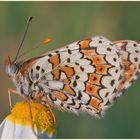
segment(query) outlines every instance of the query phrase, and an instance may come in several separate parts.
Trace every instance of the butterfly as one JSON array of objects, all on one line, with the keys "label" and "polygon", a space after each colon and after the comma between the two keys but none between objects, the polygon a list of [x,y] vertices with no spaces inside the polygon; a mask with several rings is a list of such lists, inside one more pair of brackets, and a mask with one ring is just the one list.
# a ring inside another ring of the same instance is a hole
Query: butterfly
[{"label": "butterfly", "polygon": [[71,44],[36,57],[30,59],[21,63],[16,60],[12,61],[9,56],[6,61],[6,70],[8,75],[15,85],[16,90],[9,90],[9,93],[14,92],[30,100],[34,100],[38,99],[43,104],[52,106],[62,111],[71,112],[75,114],[79,114],[79,112],[86,112],[91,115],[99,118],[104,115],[106,109],[110,107],[113,103],[137,78],[140,71],[140,44],[135,41],[127,40],[111,41],[106,38],[102,36],[96,36],[94,37],[88,38],[75,42]]}]

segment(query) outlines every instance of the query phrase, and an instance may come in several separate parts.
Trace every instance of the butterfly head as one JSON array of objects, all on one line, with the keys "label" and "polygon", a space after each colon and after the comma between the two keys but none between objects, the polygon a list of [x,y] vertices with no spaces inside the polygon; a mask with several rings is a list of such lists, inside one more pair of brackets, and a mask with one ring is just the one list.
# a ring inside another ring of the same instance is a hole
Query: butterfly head
[{"label": "butterfly head", "polygon": [[14,61],[11,60],[9,56],[8,56],[5,62],[6,68],[6,72],[8,75],[8,76],[12,78],[14,76],[15,76],[18,71],[18,64]]}]

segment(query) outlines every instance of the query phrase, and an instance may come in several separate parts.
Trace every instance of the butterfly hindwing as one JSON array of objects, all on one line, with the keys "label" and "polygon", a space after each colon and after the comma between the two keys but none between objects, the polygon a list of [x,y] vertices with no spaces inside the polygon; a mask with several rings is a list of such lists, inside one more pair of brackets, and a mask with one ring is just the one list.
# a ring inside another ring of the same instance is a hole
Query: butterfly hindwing
[{"label": "butterfly hindwing", "polygon": [[120,41],[115,41],[114,43],[116,44],[117,48],[119,51],[120,56],[122,60],[122,66],[124,70],[123,75],[123,82],[120,86],[120,90],[122,91],[126,89],[131,86],[131,85],[137,78],[140,71],[140,44],[135,41],[127,40],[122,40]]}]

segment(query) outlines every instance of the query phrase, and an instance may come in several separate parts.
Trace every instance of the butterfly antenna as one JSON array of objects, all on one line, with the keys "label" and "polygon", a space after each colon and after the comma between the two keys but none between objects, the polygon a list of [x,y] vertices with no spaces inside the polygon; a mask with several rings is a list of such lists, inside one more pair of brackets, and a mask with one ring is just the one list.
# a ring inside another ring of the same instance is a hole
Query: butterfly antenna
[{"label": "butterfly antenna", "polygon": [[34,17],[30,16],[27,21],[27,22],[24,34],[21,42],[15,57],[14,62],[17,60],[18,56],[24,41],[25,40],[28,29],[29,26],[31,21],[33,18]]},{"label": "butterfly antenna", "polygon": [[[18,59],[27,54],[34,50],[38,49],[39,48],[43,46],[39,46],[43,44],[41,43],[35,47],[28,50],[24,52],[19,56],[18,55]],[[52,39],[50,38],[48,38],[44,40],[43,43],[44,44],[46,45],[52,41]]]}]

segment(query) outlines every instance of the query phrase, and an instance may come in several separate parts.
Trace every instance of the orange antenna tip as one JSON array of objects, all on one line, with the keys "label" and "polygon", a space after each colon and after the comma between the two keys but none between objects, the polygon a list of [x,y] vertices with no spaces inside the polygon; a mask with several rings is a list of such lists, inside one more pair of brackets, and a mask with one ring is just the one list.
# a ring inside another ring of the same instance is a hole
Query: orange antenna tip
[{"label": "orange antenna tip", "polygon": [[53,40],[50,38],[48,38],[42,43],[47,44],[49,43]]}]

